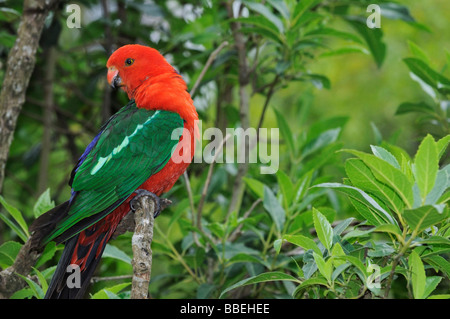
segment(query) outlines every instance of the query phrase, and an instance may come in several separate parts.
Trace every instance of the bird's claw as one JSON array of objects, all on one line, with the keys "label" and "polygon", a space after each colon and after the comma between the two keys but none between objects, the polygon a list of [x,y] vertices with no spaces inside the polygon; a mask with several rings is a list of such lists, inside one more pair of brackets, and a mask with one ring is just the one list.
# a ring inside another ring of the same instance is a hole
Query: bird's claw
[{"label": "bird's claw", "polygon": [[143,196],[149,196],[153,200],[155,204],[155,208],[154,217],[155,219],[161,212],[161,201],[159,197],[155,194],[151,192],[144,189],[138,189],[135,191],[136,195],[130,202],[130,207],[133,212],[137,210],[136,205],[137,200]]}]

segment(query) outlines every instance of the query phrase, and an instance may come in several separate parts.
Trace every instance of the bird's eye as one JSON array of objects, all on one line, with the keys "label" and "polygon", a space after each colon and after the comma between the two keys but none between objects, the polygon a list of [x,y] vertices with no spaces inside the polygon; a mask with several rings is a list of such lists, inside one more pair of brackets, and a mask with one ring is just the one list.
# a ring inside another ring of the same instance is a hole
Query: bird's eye
[{"label": "bird's eye", "polygon": [[128,58],[127,60],[126,58],[125,65],[128,66],[129,66],[133,64],[134,63],[134,59],[130,58]]}]

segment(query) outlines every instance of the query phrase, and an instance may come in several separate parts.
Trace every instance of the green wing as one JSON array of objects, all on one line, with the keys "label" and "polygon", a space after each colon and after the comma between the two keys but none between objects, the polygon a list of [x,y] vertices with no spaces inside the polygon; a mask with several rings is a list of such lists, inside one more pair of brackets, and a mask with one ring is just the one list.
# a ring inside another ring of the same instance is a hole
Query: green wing
[{"label": "green wing", "polygon": [[101,132],[88,147],[74,170],[71,181],[73,194],[67,216],[60,221],[54,231],[46,239],[46,243],[58,237],[58,241],[63,241],[93,224],[111,212],[130,196],[134,191],[152,175],[158,172],[167,163],[179,141],[184,123],[181,117],[176,113],[165,111],[153,111],[137,108],[133,100],[118,112],[106,123]]}]

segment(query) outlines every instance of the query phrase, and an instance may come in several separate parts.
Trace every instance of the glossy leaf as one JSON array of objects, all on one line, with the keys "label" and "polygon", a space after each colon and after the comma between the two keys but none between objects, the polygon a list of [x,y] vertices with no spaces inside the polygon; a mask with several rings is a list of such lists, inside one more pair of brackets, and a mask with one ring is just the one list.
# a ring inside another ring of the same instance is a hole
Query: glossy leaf
[{"label": "glossy leaf", "polygon": [[6,202],[6,201],[0,194],[0,202],[13,219],[15,220],[20,227],[23,232],[23,234],[27,237],[29,236],[27,223],[25,221],[23,217],[21,212],[18,209]]},{"label": "glossy leaf", "polygon": [[431,106],[425,102],[405,102],[401,104],[398,107],[395,114],[398,115],[414,112],[424,113],[430,115],[434,116],[435,115],[435,111],[432,106]]},{"label": "glossy leaf", "polygon": [[55,203],[52,199],[51,201],[50,193],[50,189],[48,189],[42,193],[36,202],[33,208],[34,217],[37,218],[44,213],[55,207]]},{"label": "glossy leaf", "polygon": [[292,156],[295,156],[296,152],[296,150],[292,132],[284,117],[278,110],[274,108],[275,116],[276,114],[277,123],[281,133],[281,135],[285,141],[288,148]]},{"label": "glossy leaf", "polygon": [[317,233],[317,235],[322,244],[324,245],[326,249],[330,251],[331,248],[333,243],[333,230],[330,223],[324,215],[317,210],[318,209],[313,208],[313,220],[315,229]]},{"label": "glossy leaf", "polygon": [[422,261],[419,255],[414,251],[412,251],[408,259],[409,267],[411,274],[411,282],[413,290],[413,294],[415,299],[422,299],[424,295],[426,282],[426,278],[424,266]]},{"label": "glossy leaf", "polygon": [[373,155],[353,150],[345,150],[359,157],[369,167],[376,178],[380,181],[388,185],[400,196],[407,207],[412,207],[413,201],[413,192],[412,188],[413,184],[402,171],[394,167],[385,161]]},{"label": "glossy leaf", "polygon": [[379,158],[384,160],[393,166],[398,169],[400,169],[400,166],[398,162],[394,156],[388,151],[382,147],[381,146],[377,146],[371,145],[371,149],[373,154]]},{"label": "glossy leaf", "polygon": [[404,211],[404,218],[410,227],[418,232],[422,231],[429,227],[434,225],[448,218],[448,208],[444,205],[428,205],[413,209],[409,209]]},{"label": "glossy leaf", "polygon": [[282,238],[289,242],[305,249],[305,251],[312,249],[314,252],[321,255],[322,253],[321,251],[317,245],[314,241],[314,240],[302,235],[286,235]]},{"label": "glossy leaf", "polygon": [[424,200],[428,194],[434,186],[439,166],[438,155],[436,143],[431,135],[427,135],[427,136],[421,143],[416,154],[414,162],[415,165],[414,170],[416,181],[420,190],[421,195]]},{"label": "glossy leaf", "polygon": [[245,286],[247,285],[265,282],[276,281],[282,281],[286,280],[288,281],[299,282],[299,280],[292,276],[282,272],[267,272],[248,278],[244,279],[231,286],[230,286],[221,292],[220,297],[220,298],[229,291],[230,291],[239,287]]},{"label": "glossy leaf", "polygon": [[264,186],[264,196],[263,203],[264,207],[270,215],[275,224],[277,230],[280,232],[283,228],[285,220],[285,211],[282,207],[277,199],[273,193],[268,187]]},{"label": "glossy leaf", "polygon": [[400,197],[389,187],[382,183],[377,180],[369,168],[362,160],[358,159],[350,159],[346,161],[345,167],[347,175],[350,179],[353,185],[359,188],[372,193],[382,200],[394,210],[398,214],[403,211],[404,205]]},{"label": "glossy leaf", "polygon": [[327,261],[324,260],[322,256],[314,252],[313,251],[313,256],[316,263],[318,267],[320,273],[326,278],[329,283],[331,283],[331,277],[333,269],[332,264],[332,259],[328,259]]},{"label": "glossy leaf", "polygon": [[378,67],[381,67],[384,61],[386,53],[386,46],[383,40],[383,34],[380,28],[375,28],[371,29],[367,27],[365,19],[359,17],[351,16],[347,16],[346,21],[362,36],[366,43]]},{"label": "glossy leaf", "polygon": [[387,223],[396,224],[396,221],[392,217],[385,209],[380,206],[380,204],[364,191],[358,188],[338,183],[324,183],[314,186],[316,187],[335,188],[341,191],[350,196],[357,204],[367,208],[363,210],[358,210],[371,224],[376,226],[385,224]]}]

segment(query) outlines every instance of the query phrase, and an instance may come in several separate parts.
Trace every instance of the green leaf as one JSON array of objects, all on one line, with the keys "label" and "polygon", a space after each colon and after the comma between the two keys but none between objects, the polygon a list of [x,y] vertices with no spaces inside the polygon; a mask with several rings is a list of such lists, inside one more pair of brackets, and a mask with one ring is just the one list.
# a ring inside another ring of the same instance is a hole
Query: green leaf
[{"label": "green leaf", "polygon": [[280,239],[278,239],[274,241],[274,248],[278,255],[280,253],[282,244],[282,240]]},{"label": "green leaf", "polygon": [[435,116],[436,112],[435,112],[434,108],[425,102],[405,102],[401,104],[400,104],[396,111],[395,115],[399,115],[414,112],[422,113],[430,115]]},{"label": "green leaf", "polygon": [[243,179],[252,192],[259,198],[263,199],[264,197],[264,190],[265,184],[255,179],[250,178],[248,177],[244,177]]},{"label": "green leaf", "polygon": [[33,297],[34,296],[33,291],[29,288],[25,288],[20,290],[19,290],[14,293],[10,298],[11,299],[21,299],[21,300],[25,299],[29,299]]},{"label": "green leaf", "polygon": [[374,155],[378,157],[379,158],[384,160],[390,164],[394,167],[398,169],[400,169],[400,166],[396,158],[388,151],[382,147],[378,146],[371,145],[371,149]]},{"label": "green leaf", "polygon": [[222,291],[219,298],[222,298],[223,295],[229,291],[230,291],[236,288],[252,284],[275,281],[285,281],[283,280],[292,281],[298,283],[299,283],[299,280],[292,276],[284,273],[282,272],[266,272],[268,273],[264,273],[248,278],[244,279],[229,287]]},{"label": "green leaf", "polygon": [[426,64],[430,64],[430,62],[431,62],[426,54],[418,45],[411,41],[408,41],[408,45],[410,50],[414,57],[423,60]]},{"label": "green leaf", "polygon": [[39,299],[43,299],[45,294],[41,287],[35,282],[29,278],[20,274],[16,273],[16,274],[24,280],[25,280],[27,284],[28,284],[32,291],[34,296]]},{"label": "green leaf", "polygon": [[102,257],[108,257],[123,261],[129,264],[131,264],[131,258],[124,252],[115,246],[113,245],[107,244],[106,246],[103,254]]},{"label": "green leaf", "polygon": [[368,275],[367,270],[365,266],[362,262],[362,261],[357,258],[353,256],[346,255],[344,256],[338,256],[332,257],[337,260],[342,260],[350,263],[354,266],[360,271],[360,274],[363,278],[365,283]]},{"label": "green leaf", "polygon": [[291,27],[295,27],[301,20],[302,17],[308,9],[314,6],[320,2],[320,0],[301,0],[303,1],[298,1],[297,4],[294,9],[291,22]]},{"label": "green leaf", "polygon": [[333,228],[333,231],[334,235],[340,236],[343,231],[356,219],[352,217],[351,217],[342,221]]},{"label": "green leaf", "polygon": [[340,38],[340,39],[352,41],[359,44],[363,44],[362,40],[357,36],[351,33],[345,32],[330,28],[321,28],[319,29],[315,29],[305,34],[305,37],[311,36],[315,37],[320,36],[333,37]]},{"label": "green leaf", "polygon": [[389,213],[378,204],[374,199],[361,189],[355,187],[342,184],[338,183],[324,183],[313,186],[316,187],[335,188],[341,191],[349,196],[357,208],[359,213],[370,222],[370,224],[377,226],[389,223],[396,225],[396,222]]},{"label": "green leaf", "polygon": [[260,3],[252,2],[248,1],[244,1],[245,5],[251,9],[251,10],[256,12],[260,14],[277,27],[279,33],[283,33],[284,32],[284,28],[282,20],[275,15],[271,10],[262,4]]},{"label": "green leaf", "polygon": [[296,151],[292,132],[284,117],[277,109],[273,108],[277,120],[277,124],[281,132],[281,134],[285,141],[291,156],[295,156],[296,155]]},{"label": "green leaf", "polygon": [[438,171],[435,182],[434,186],[430,192],[428,194],[425,200],[425,205],[428,205],[439,204],[438,200],[439,200],[444,192],[449,186],[448,179],[449,181],[449,173],[444,169]]},{"label": "green leaf", "polygon": [[383,137],[379,129],[374,122],[370,122],[370,124],[372,129],[376,144],[381,144],[383,141]]},{"label": "green leaf", "polygon": [[277,26],[270,20],[263,16],[251,16],[249,17],[232,19],[238,21],[242,23],[247,24],[254,26],[253,28],[241,28],[241,31],[246,32],[256,32],[261,34],[273,40],[278,43],[282,44],[284,42],[282,38],[279,30]]},{"label": "green leaf", "polygon": [[51,242],[45,246],[44,250],[36,263],[36,266],[34,267],[38,268],[48,261],[53,257],[57,250],[57,247],[55,242],[53,241]]},{"label": "green leaf", "polygon": [[450,87],[450,80],[441,74],[432,69],[427,63],[422,60],[415,58],[405,58],[403,60],[411,72],[413,73],[421,80],[432,88],[444,94],[449,92]]},{"label": "green leaf", "polygon": [[315,242],[311,239],[305,236],[301,235],[284,235],[283,239],[293,244],[303,248],[305,249],[305,251],[312,249],[316,253],[321,255],[322,253],[321,251]]},{"label": "green leaf", "polygon": [[32,268],[36,274],[38,278],[40,285],[41,283],[42,290],[46,292],[48,288],[48,285],[46,280],[44,276],[40,271],[33,267]]},{"label": "green leaf", "polygon": [[[339,243],[336,243],[333,247],[331,251],[331,256],[334,257],[344,256],[346,255],[342,247]],[[346,263],[345,261],[340,260],[333,258],[332,257],[333,263],[336,266],[334,267],[338,267]]]},{"label": "green leaf", "polygon": [[347,160],[345,164],[345,168],[347,175],[351,181],[354,186],[364,190],[372,193],[382,200],[385,203],[398,214],[402,213],[404,206],[404,204],[400,197],[391,188],[380,182],[376,179],[372,172],[369,168],[363,161],[359,159],[352,158]]},{"label": "green leaf", "polygon": [[362,47],[356,46],[347,46],[340,48],[336,49],[327,51],[320,54],[319,57],[322,58],[332,57],[341,55],[354,53],[363,54],[369,55],[370,53],[368,50]]},{"label": "green leaf", "polygon": [[283,195],[283,199],[285,204],[286,209],[287,208],[291,205],[294,195],[294,186],[290,178],[282,170],[278,170],[276,174],[278,183],[280,187],[280,189]]},{"label": "green leaf", "polygon": [[450,294],[437,294],[439,295],[434,295],[427,298],[428,299],[450,299]]},{"label": "green leaf", "polygon": [[413,290],[413,294],[415,299],[423,299],[424,295],[426,283],[426,278],[424,266],[420,257],[415,251],[412,251],[410,255],[408,260],[409,266],[411,273],[411,282]]},{"label": "green leaf", "polygon": [[318,277],[313,277],[315,278],[310,278],[302,282],[295,290],[292,295],[295,297],[304,289],[311,286],[315,286],[319,285],[323,286],[328,287],[328,283],[324,278]]},{"label": "green leaf", "polygon": [[36,202],[33,208],[34,217],[37,218],[44,213],[55,207],[55,202],[51,200],[50,193],[50,189],[48,188],[47,190],[42,193]]},{"label": "green leaf", "polygon": [[14,262],[18,253],[20,250],[22,246],[19,242],[9,241],[4,243],[0,246],[0,268],[6,269],[7,268],[11,266]]},{"label": "green leaf", "polygon": [[331,129],[326,131],[322,133],[316,138],[315,138],[307,143],[303,148],[301,156],[305,157],[313,153],[322,149],[327,146],[336,141],[341,131],[341,128],[334,128],[336,129]]},{"label": "green leaf", "polygon": [[386,224],[384,225],[377,226],[371,231],[378,232],[382,232],[391,233],[397,236],[397,237],[401,237],[402,235],[402,233],[398,226],[390,224]]},{"label": "green leaf", "polygon": [[438,153],[436,143],[433,138],[429,133],[423,140],[419,146],[418,150],[415,157],[414,164],[414,172],[415,176],[423,201],[434,186],[436,178],[437,173],[439,168],[439,164]]},{"label": "green leaf", "polygon": [[386,52],[386,46],[382,39],[383,38],[383,34],[380,28],[375,28],[371,29],[367,27],[365,18],[354,16],[346,16],[345,18],[348,23],[362,36],[366,43],[378,67],[381,67],[385,58]]},{"label": "green leaf", "polygon": [[323,244],[329,252],[331,248],[333,241],[333,230],[330,223],[329,222],[324,215],[317,210],[318,209],[313,208],[313,219],[315,230],[316,228],[317,235],[322,244]]},{"label": "green leaf", "polygon": [[450,278],[450,262],[441,256],[437,255],[433,255],[428,257],[424,258],[424,260],[435,268],[437,268],[444,273],[447,278]]},{"label": "green leaf", "polygon": [[413,194],[412,183],[402,171],[394,167],[385,161],[373,155],[358,151],[354,150],[343,150],[358,156],[369,167],[376,178],[383,183],[387,184],[389,186],[400,196],[407,207],[413,207]]},{"label": "green leaf", "polygon": [[450,191],[449,191],[445,193],[438,199],[437,204],[444,204],[448,201],[450,201]]},{"label": "green leaf", "polygon": [[6,210],[14,219],[20,227],[28,239],[28,236],[29,238],[28,227],[22,215],[22,214],[18,209],[7,203],[5,199],[0,195],[0,202]]},{"label": "green leaf", "polygon": [[445,152],[449,143],[450,143],[450,135],[448,135],[444,137],[437,141],[438,158],[439,157],[440,159]]},{"label": "green leaf", "polygon": [[332,258],[328,259],[325,263],[325,261],[322,256],[314,252],[313,251],[313,256],[316,263],[318,267],[320,273],[327,279],[328,283],[332,284],[331,283],[331,277],[333,269],[332,264]]},{"label": "green leaf", "polygon": [[402,20],[406,22],[415,22],[415,20],[411,15],[409,11],[408,7],[405,6],[400,4],[388,2],[389,3],[380,3],[379,5],[381,9],[381,15],[384,17],[391,19],[397,19]]},{"label": "green leaf", "polygon": [[307,73],[309,74],[305,74],[299,79],[305,79],[311,82],[316,88],[321,89],[330,89],[331,87],[331,83],[328,77],[319,74],[315,74]]},{"label": "green leaf", "polygon": [[0,21],[12,22],[20,17],[20,12],[17,11],[11,8],[1,7],[0,8]]},{"label": "green leaf", "polygon": [[414,209],[404,210],[404,219],[413,231],[419,232],[424,230],[429,227],[434,225],[448,218],[448,209],[445,204],[441,205],[428,205],[424,206]]},{"label": "green leaf", "polygon": [[110,287],[105,288],[92,295],[91,299],[114,299],[117,297],[111,298],[111,294],[108,294],[108,292],[114,294],[112,295],[117,295],[120,291],[132,284],[130,283],[123,283]]},{"label": "green leaf", "polygon": [[271,190],[266,186],[264,186],[264,194],[263,205],[266,210],[270,215],[275,223],[276,228],[280,233],[283,228],[285,221],[285,212],[284,210],[275,196]]},{"label": "green leaf", "polygon": [[25,233],[19,226],[6,216],[0,213],[0,219],[10,228],[18,235],[23,242],[26,242],[27,240],[27,236]]}]

